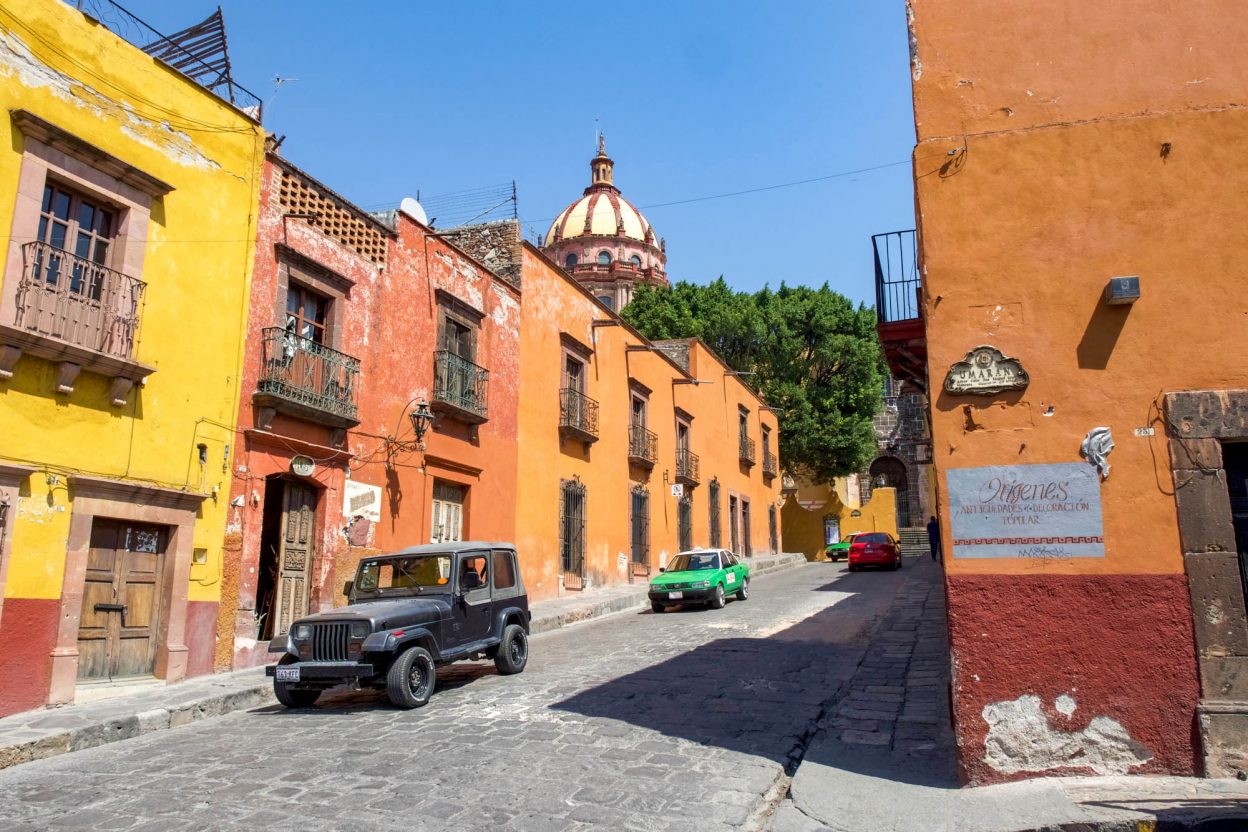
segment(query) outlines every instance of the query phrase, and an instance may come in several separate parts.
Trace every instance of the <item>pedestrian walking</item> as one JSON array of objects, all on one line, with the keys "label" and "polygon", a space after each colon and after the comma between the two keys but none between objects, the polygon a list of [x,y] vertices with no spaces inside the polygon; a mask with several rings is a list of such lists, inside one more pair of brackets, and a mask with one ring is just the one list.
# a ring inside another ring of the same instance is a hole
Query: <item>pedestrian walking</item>
[{"label": "pedestrian walking", "polygon": [[929,539],[929,544],[931,556],[934,561],[939,561],[941,552],[941,540],[939,523],[935,516],[931,516],[926,526]]}]

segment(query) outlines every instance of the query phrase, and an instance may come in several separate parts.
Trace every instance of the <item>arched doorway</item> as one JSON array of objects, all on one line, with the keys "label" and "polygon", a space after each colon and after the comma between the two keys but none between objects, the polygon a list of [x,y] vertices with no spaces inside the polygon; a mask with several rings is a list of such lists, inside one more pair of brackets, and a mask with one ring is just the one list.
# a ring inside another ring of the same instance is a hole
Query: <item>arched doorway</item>
[{"label": "arched doorway", "polygon": [[878,457],[871,465],[869,471],[872,488],[883,487],[893,487],[896,491],[896,504],[898,527],[903,528],[911,526],[908,477],[905,463],[895,457]]}]

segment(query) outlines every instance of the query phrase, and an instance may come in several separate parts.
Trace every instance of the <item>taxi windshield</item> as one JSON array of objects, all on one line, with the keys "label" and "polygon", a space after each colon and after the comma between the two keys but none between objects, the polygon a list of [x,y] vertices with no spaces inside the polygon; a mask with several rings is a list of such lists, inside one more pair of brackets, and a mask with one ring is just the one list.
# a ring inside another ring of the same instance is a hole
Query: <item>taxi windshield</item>
[{"label": "taxi windshield", "polygon": [[358,593],[369,593],[375,596],[417,594],[424,590],[444,590],[448,588],[452,562],[451,554],[430,554],[426,555],[370,559],[361,562],[354,587]]},{"label": "taxi windshield", "polygon": [[667,571],[672,572],[710,570],[719,569],[719,559],[717,553],[691,554],[678,554],[672,558],[667,567]]}]

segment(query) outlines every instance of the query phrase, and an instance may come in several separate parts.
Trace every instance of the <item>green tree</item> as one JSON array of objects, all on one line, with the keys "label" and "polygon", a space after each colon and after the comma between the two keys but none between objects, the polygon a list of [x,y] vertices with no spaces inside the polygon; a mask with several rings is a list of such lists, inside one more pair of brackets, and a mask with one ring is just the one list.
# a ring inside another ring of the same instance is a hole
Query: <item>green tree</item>
[{"label": "green tree", "polygon": [[872,418],[881,408],[886,369],[875,332],[875,313],[870,307],[856,306],[826,285],[818,289],[782,285],[776,292],[766,289],[754,294],[733,291],[722,278],[706,286],[682,282],[663,288],[640,287],[622,315],[651,340],[693,337],[703,341],[734,369],[749,374],[741,378],[759,391],[776,412],[781,426],[779,449],[782,465],[821,481],[861,470],[876,453]]}]

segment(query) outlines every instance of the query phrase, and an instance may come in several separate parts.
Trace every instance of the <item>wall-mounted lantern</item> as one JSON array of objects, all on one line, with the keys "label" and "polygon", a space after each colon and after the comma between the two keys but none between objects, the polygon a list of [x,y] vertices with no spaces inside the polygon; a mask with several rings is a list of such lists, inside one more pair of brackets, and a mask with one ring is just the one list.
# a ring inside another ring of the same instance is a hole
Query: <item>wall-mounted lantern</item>
[{"label": "wall-mounted lantern", "polygon": [[432,423],[434,415],[426,401],[421,400],[409,414],[409,419],[412,425],[417,445],[422,443],[425,434]]}]

